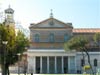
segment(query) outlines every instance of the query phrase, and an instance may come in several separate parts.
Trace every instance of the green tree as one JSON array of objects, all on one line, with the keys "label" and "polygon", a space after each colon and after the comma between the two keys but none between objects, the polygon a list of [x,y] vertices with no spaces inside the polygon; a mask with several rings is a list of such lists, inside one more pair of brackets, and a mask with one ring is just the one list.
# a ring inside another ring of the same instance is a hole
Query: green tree
[{"label": "green tree", "polygon": [[[28,46],[29,43],[27,38],[25,36],[21,31],[19,31],[17,37],[15,34],[15,30],[8,26],[5,26],[4,22],[3,24],[0,24],[0,54],[1,52],[0,56],[1,54],[0,58],[0,62],[2,71],[2,75],[7,75],[8,74],[9,75],[9,66],[15,64],[18,60],[18,54],[17,56],[18,53],[22,54],[24,54],[22,53],[26,51],[25,47]],[[6,41],[8,42],[6,46],[1,42]]]},{"label": "green tree", "polygon": [[[95,46],[96,50],[97,48],[99,52],[100,50],[100,31],[99,33],[95,33],[94,38],[93,36]],[[94,61],[95,67],[96,67],[97,62],[96,64]]]},{"label": "green tree", "polygon": [[7,44],[6,47],[5,49],[5,46],[3,43],[4,41],[8,41],[9,37],[8,36],[10,35],[8,29],[8,27],[3,25],[6,25],[3,23],[4,24],[0,24],[0,47],[1,55],[0,53],[1,57],[0,56],[1,60],[1,64],[2,74],[5,75],[7,70],[6,65],[7,62],[5,62],[7,58],[6,57],[7,53],[6,55],[7,50],[4,50],[7,49],[7,47],[11,46]]},{"label": "green tree", "polygon": [[[65,51],[66,50],[72,50],[81,51],[83,56],[83,60],[86,61],[84,60],[84,56],[83,52],[85,52],[88,57],[88,62],[92,71],[93,75],[94,74],[91,63],[90,62],[90,57],[88,51],[89,46],[88,48],[89,42],[89,40],[84,36],[74,36],[76,37],[72,37],[69,41],[64,44]],[[84,67],[84,64],[83,65]]]},{"label": "green tree", "polygon": [[94,41],[96,46],[100,49],[100,33],[96,33],[94,36]]}]

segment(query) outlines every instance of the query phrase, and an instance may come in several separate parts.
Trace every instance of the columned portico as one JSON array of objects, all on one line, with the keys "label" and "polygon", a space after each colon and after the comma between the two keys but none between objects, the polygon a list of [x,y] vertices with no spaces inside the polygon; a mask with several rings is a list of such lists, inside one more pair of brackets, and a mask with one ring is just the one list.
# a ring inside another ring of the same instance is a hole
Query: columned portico
[{"label": "columned portico", "polygon": [[[75,53],[70,53],[72,54],[66,53],[65,52],[60,50],[59,52],[57,51],[58,52],[54,51],[55,50],[51,51],[48,50],[47,54],[45,50],[45,52],[41,51],[43,52],[39,51],[33,51],[33,53],[31,52],[29,52],[28,56],[29,54],[31,58],[29,59],[28,60],[33,67],[33,63],[34,65],[33,69],[35,74],[36,73],[39,74],[37,73],[48,74],[46,73],[55,74],[53,73],[57,74],[60,74],[74,72],[73,70],[74,68],[75,69]],[[73,67],[73,69],[71,69],[69,68],[72,67]],[[34,59],[34,60],[31,59],[35,58]],[[56,54],[54,53],[56,52]]]},{"label": "columned portico", "polygon": [[34,58],[36,59],[35,64],[37,66],[35,70],[36,73],[68,73],[68,57],[66,56],[51,56],[53,57],[49,56],[45,57],[47,56],[41,56],[39,57]]}]

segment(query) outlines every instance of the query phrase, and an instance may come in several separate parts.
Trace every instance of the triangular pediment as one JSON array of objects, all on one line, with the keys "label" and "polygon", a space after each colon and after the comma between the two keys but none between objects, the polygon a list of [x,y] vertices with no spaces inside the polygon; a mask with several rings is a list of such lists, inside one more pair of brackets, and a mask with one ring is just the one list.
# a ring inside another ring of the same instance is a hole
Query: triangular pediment
[{"label": "triangular pediment", "polygon": [[65,23],[54,18],[50,18],[48,19],[47,19],[36,24],[31,24],[31,27],[37,27],[41,28],[44,27],[42,28],[47,27],[47,28],[50,27],[54,28],[58,27],[60,28],[61,27],[62,28],[67,27],[68,28],[72,28],[72,23]]}]

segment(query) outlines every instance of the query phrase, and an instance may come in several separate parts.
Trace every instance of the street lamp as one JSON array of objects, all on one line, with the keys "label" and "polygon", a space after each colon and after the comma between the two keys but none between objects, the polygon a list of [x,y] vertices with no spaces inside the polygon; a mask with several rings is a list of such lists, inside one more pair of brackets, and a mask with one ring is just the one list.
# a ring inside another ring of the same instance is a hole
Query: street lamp
[{"label": "street lamp", "polygon": [[[24,75],[26,75],[27,69],[27,61],[26,52],[25,52],[23,54],[23,69]],[[25,51],[28,49],[28,47],[25,47]]]},{"label": "street lamp", "polygon": [[19,69],[20,61],[20,55],[22,54],[18,53],[17,56],[18,54],[18,75],[20,75],[20,67]]},{"label": "street lamp", "polygon": [[9,41],[2,41],[2,43],[4,46],[3,59],[3,65],[4,63],[3,71],[3,75],[5,75],[6,72],[5,71],[6,67],[5,69],[6,65],[5,66],[6,62],[6,46],[8,42]]}]

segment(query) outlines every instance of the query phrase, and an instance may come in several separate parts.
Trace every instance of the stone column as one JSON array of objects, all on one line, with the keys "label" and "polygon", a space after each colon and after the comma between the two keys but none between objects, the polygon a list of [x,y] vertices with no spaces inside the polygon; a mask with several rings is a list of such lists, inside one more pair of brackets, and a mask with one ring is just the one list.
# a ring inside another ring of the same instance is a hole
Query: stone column
[{"label": "stone column", "polygon": [[77,69],[76,60],[76,56],[75,58],[75,73],[77,73]]},{"label": "stone column", "polygon": [[34,62],[33,70],[35,74],[36,72],[36,57],[34,55],[33,60],[33,64]]},{"label": "stone column", "polygon": [[35,64],[36,61],[34,56],[28,56],[28,73],[36,73],[36,62]]},{"label": "stone column", "polygon": [[63,63],[64,65],[63,60],[63,55],[62,57],[62,61],[61,59],[62,65],[62,73],[64,73],[64,67]]},{"label": "stone column", "polygon": [[55,57],[55,73],[57,73],[57,67],[56,56]]},{"label": "stone column", "polygon": [[42,55],[40,58],[40,73],[42,73]]},{"label": "stone column", "polygon": [[47,56],[47,73],[49,73],[49,56]]},{"label": "stone column", "polygon": [[68,73],[70,73],[70,56],[68,56]]}]

